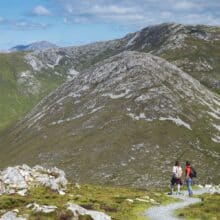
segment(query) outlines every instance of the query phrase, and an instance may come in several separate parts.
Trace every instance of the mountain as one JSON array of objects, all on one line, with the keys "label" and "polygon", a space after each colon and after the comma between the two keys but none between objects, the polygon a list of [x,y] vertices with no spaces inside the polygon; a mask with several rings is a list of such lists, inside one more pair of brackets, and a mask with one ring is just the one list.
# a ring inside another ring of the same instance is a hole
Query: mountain
[{"label": "mountain", "polygon": [[134,33],[128,35],[123,38],[110,41],[93,43],[84,46],[63,48],[52,49],[50,51],[42,51],[31,54],[32,58],[39,60],[45,64],[53,57],[62,57],[62,62],[70,66],[74,66],[79,71],[89,67],[99,61],[117,54],[126,50],[129,50],[143,52],[148,52],[161,57],[173,63],[198,80],[213,91],[220,93],[220,27],[208,26],[203,26],[199,25],[195,26],[190,26],[172,23],[166,23],[159,25],[151,26]]},{"label": "mountain", "polygon": [[[188,159],[193,161],[199,173],[198,178],[199,182],[219,182],[219,171],[220,113],[220,77],[219,73],[220,67],[220,28],[207,26],[188,26],[177,24],[163,24],[148,27],[119,39],[76,47],[61,48],[0,54],[0,127],[1,131],[0,142],[0,153],[1,167],[24,162],[32,164],[57,165],[65,169],[72,179],[82,182],[101,183],[120,185],[131,185],[143,187],[151,185],[169,184],[170,168],[176,158],[184,162]],[[11,127],[16,122],[20,117],[20,121]],[[35,104],[35,109],[29,112]],[[29,114],[22,119],[25,113]]]},{"label": "mountain", "polygon": [[27,45],[18,45],[8,50],[12,52],[19,51],[32,51],[41,50],[39,51],[51,48],[57,48],[57,46],[56,45],[46,41],[37,41],[39,42],[35,42]]},{"label": "mountain", "polygon": [[197,169],[199,182],[219,182],[219,176],[219,160],[220,154],[219,150],[220,136],[220,96],[210,91],[198,81],[174,65],[161,58],[143,52],[125,51],[95,64],[74,77],[71,81],[65,83],[45,98],[23,119],[6,135],[0,139],[1,147],[1,166],[26,162],[30,164],[40,163],[47,166],[56,165],[64,169],[74,181],[108,184],[136,186],[140,187],[165,185],[169,183],[170,167],[177,158],[183,163],[186,159],[191,160]]},{"label": "mountain", "polygon": [[[12,124],[33,107],[42,98],[66,80],[71,78],[100,61],[127,50],[143,52],[148,52],[161,57],[176,65],[184,71],[191,75],[213,91],[220,93],[220,77],[219,73],[220,69],[220,28],[211,26],[189,26],[171,23],[166,23],[161,25],[151,26],[143,29],[135,33],[129,34],[123,38],[104,42],[99,42],[77,47],[58,48],[54,47],[43,50],[26,51],[7,54],[3,53],[0,54],[0,81],[1,85],[0,90],[1,109],[0,120],[0,132]],[[32,90],[32,84],[34,85]]]}]

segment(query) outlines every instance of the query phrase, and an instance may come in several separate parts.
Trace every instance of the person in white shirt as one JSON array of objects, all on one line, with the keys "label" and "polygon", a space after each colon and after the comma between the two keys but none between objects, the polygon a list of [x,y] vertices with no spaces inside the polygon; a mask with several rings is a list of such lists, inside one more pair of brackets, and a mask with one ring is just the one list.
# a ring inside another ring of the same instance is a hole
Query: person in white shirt
[{"label": "person in white shirt", "polygon": [[168,194],[172,195],[173,193],[175,184],[177,184],[177,194],[181,194],[180,190],[182,183],[182,170],[181,166],[180,166],[178,161],[176,161],[174,167],[173,165],[172,176],[171,180],[170,193]]}]

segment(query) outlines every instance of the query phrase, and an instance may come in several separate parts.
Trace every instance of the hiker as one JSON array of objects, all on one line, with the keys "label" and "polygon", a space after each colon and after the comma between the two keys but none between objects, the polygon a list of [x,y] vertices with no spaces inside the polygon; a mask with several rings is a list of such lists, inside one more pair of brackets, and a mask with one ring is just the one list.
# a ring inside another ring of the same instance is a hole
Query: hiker
[{"label": "hiker", "polygon": [[191,169],[190,162],[188,161],[186,161],[186,166],[185,170],[186,176],[186,183],[188,191],[190,198],[193,194],[193,193],[191,185],[192,184]]},{"label": "hiker", "polygon": [[172,195],[173,193],[175,184],[177,184],[177,194],[181,194],[180,190],[182,183],[182,170],[181,166],[180,166],[178,161],[176,161],[174,167],[173,165],[172,178],[171,180],[170,193],[168,194]]}]

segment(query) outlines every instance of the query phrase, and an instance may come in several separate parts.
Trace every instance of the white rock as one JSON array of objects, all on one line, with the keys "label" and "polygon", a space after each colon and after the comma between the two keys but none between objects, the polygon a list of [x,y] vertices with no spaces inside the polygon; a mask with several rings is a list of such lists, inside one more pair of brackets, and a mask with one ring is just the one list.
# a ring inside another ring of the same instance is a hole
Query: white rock
[{"label": "white rock", "polygon": [[146,196],[143,197],[144,199],[149,200],[150,198],[150,197],[146,195]]},{"label": "white rock", "polygon": [[75,204],[69,203],[67,205],[67,209],[73,212],[74,215],[77,216],[79,212],[80,215],[89,215],[95,220],[111,220],[111,217],[107,215],[104,213],[96,211],[87,210],[80,206]]},{"label": "white rock", "polygon": [[17,195],[18,194],[22,196],[25,196],[27,192],[27,189],[22,189],[24,190],[17,191]]},{"label": "white rock", "polygon": [[34,204],[29,204],[25,207],[33,209],[31,210],[35,212],[49,213],[54,212],[57,208],[56,206],[38,205],[40,204],[32,203]]},{"label": "white rock", "polygon": [[3,171],[2,170],[1,177],[2,175],[2,180],[5,184],[12,185],[10,186],[18,189],[22,189],[27,188],[27,184],[24,178],[16,167],[8,167],[8,168]]},{"label": "white rock", "polygon": [[9,167],[4,170],[0,173],[0,194],[12,194],[17,193],[22,196],[25,196],[29,188],[30,188],[34,185],[42,185],[60,193],[60,194],[64,194],[64,191],[68,182],[67,181],[64,171],[61,170],[55,167],[51,169],[46,169],[40,166],[36,166],[31,169],[28,165],[23,165],[21,166]]},{"label": "white rock", "polygon": [[75,187],[78,189],[82,188],[81,187],[78,183],[75,183]]},{"label": "white rock", "polygon": [[65,195],[66,193],[63,191],[59,191],[60,196],[61,195]]},{"label": "white rock", "polygon": [[125,201],[132,203],[135,202],[131,199],[126,199]]},{"label": "white rock", "polygon": [[149,203],[149,200],[138,198],[135,199],[135,200],[140,202],[144,202]]},{"label": "white rock", "polygon": [[26,218],[22,217],[17,217],[17,213],[12,211],[10,211],[6,213],[0,218],[0,220],[26,220]]}]

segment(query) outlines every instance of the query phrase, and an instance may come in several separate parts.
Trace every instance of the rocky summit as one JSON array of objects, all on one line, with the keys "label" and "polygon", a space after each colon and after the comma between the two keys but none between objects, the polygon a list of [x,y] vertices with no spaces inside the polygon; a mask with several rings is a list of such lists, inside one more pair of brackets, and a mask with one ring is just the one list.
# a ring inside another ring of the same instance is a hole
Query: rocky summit
[{"label": "rocky summit", "polygon": [[126,51],[94,64],[57,89],[44,99],[6,135],[1,140],[1,146],[7,146],[7,148],[1,148],[0,158],[4,167],[7,163],[14,164],[16,154],[16,163],[26,162],[33,165],[38,163],[48,166],[57,165],[65,170],[71,179],[75,181],[119,185],[127,185],[139,187],[169,185],[170,170],[174,160],[179,159],[182,163],[191,159],[199,174],[197,179],[202,183],[219,181],[219,174],[215,171],[219,169],[220,117],[220,96],[209,90],[197,80],[176,66],[163,59],[148,53]]}]

